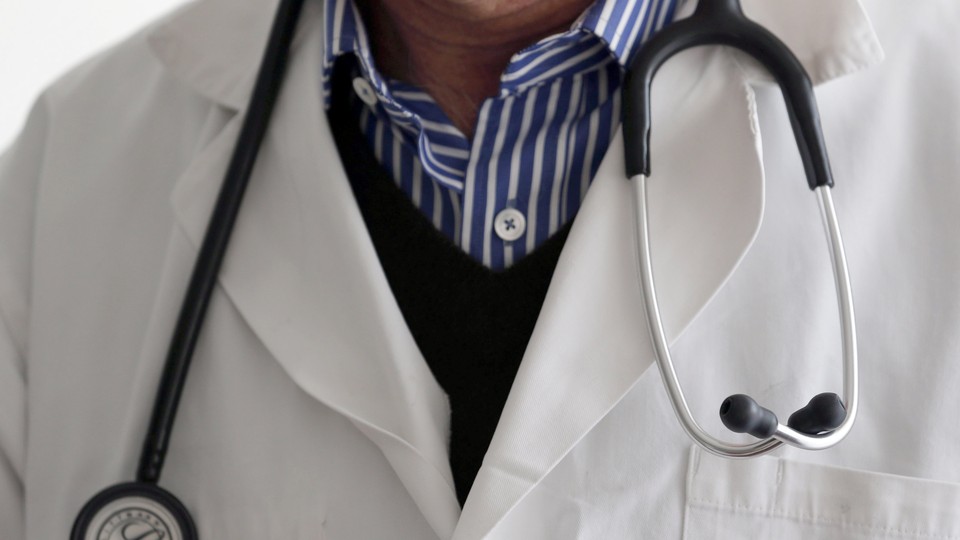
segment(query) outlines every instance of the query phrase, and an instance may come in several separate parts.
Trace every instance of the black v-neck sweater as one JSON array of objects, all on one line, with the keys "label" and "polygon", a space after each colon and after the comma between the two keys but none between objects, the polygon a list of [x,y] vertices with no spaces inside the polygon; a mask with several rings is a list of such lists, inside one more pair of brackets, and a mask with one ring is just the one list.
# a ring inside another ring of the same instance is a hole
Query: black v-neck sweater
[{"label": "black v-neck sweater", "polygon": [[450,459],[458,499],[463,505],[489,445],[538,315],[570,224],[510,268],[499,273],[486,268],[454,245],[417,209],[376,160],[350,107],[354,59],[347,55],[337,62],[332,80],[332,102],[328,114],[341,160],[347,173],[381,265],[408,327],[439,385],[447,392],[451,408]]}]

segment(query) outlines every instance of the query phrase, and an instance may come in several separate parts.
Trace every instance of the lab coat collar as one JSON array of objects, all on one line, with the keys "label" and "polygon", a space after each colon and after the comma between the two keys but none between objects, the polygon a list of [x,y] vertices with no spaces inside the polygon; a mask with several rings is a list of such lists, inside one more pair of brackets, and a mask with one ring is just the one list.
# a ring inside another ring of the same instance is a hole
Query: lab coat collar
[{"label": "lab coat collar", "polygon": [[[199,0],[187,4],[172,13],[149,33],[147,40],[154,54],[163,65],[179,79],[207,98],[236,111],[244,108],[248,100],[279,0]],[[301,18],[305,20],[317,20],[317,12],[320,8],[317,0],[306,0]],[[309,25],[300,24],[294,36],[293,47],[297,47],[310,29]]]},{"label": "lab coat collar", "polygon": [[[494,532],[496,525],[620,400],[652,362],[638,285],[630,188],[623,178],[622,137],[613,142],[573,226],[535,330],[489,450],[461,516],[454,496],[446,451],[447,403],[415,345],[391,294],[340,165],[322,107],[322,5],[308,0],[295,41],[287,80],[259,158],[220,279],[221,286],[260,339],[303,390],[344,415],[379,446],[440,538],[482,538]],[[654,91],[653,174],[650,197],[655,272],[667,333],[674,340],[719,289],[747,251],[759,227],[763,209],[763,173],[758,122],[750,83],[765,77],[739,54],[725,49],[698,49],[676,57],[661,70]],[[157,57],[171,72],[201,94],[230,109],[243,111],[276,5],[275,0],[203,0],[172,15],[148,37]],[[857,0],[744,0],[744,11],[783,37],[819,83],[879,61],[882,52]],[[177,217],[190,239],[199,244],[243,115],[238,114],[199,155],[178,182],[172,200]],[[693,9],[688,1],[680,16]]]}]

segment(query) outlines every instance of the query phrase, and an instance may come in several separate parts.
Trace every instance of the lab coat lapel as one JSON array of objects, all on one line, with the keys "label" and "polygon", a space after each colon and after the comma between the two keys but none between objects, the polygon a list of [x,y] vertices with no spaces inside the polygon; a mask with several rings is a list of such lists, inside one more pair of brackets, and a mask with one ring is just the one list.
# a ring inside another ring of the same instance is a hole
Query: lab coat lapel
[{"label": "lab coat lapel", "polygon": [[[160,21],[147,37],[154,54],[166,69],[203,96],[234,110],[242,109],[246,105],[264,48],[278,0],[200,0],[187,4]],[[314,1],[305,1],[303,17],[314,17],[318,7]],[[307,34],[308,26],[300,25],[294,39],[294,48]]]},{"label": "lab coat lapel", "polygon": [[[406,326],[384,276],[341,165],[321,103],[322,26],[316,13],[307,11],[300,25],[312,29],[293,52],[284,86],[256,165],[218,282],[254,332],[290,376],[307,393],[347,417],[380,448],[439,537],[449,539],[459,515],[446,448],[449,411],[445,395],[435,381]],[[196,159],[177,184],[172,200],[178,220],[192,242],[199,246],[239,128],[239,114]]]},{"label": "lab coat lapel", "polygon": [[[623,134],[612,143],[568,237],[542,311],[488,453],[464,508],[454,539],[482,538],[617,404],[654,362],[638,279],[632,188],[624,177]],[[673,342],[729,277],[752,244],[763,216],[764,187],[760,133],[751,81],[764,78],[738,53],[721,49],[700,49],[682,53],[661,69],[653,90],[652,175],[649,183],[654,272],[665,328]],[[788,44],[804,59],[818,83],[877,61],[883,55],[857,1],[782,2],[790,8],[750,10],[763,2],[743,2],[747,13],[766,25],[771,18]],[[839,35],[812,42],[803,37],[804,25],[796,18],[805,9],[820,9],[799,19],[815,26],[836,14],[840,16]]]}]

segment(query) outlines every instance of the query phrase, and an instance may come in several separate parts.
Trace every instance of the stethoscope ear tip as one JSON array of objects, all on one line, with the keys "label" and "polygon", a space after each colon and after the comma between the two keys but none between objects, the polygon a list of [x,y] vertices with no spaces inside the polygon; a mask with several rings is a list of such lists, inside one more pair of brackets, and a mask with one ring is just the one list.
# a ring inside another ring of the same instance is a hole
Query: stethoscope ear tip
[{"label": "stethoscope ear tip", "polygon": [[771,437],[776,431],[779,423],[775,413],[761,406],[752,398],[744,394],[735,394],[725,399],[720,408],[720,419],[726,427],[735,433],[747,433],[757,438],[764,439]]},{"label": "stethoscope ear tip", "polygon": [[793,413],[789,418],[787,426],[802,433],[813,435],[833,431],[842,424],[846,417],[846,409],[841,399],[837,394],[828,392],[816,395],[802,408]]}]

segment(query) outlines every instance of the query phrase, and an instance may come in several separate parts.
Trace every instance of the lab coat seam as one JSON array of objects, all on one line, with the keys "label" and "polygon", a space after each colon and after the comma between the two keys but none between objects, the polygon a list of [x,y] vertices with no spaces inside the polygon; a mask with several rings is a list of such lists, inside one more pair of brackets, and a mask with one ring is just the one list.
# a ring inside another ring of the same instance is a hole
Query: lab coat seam
[{"label": "lab coat seam", "polygon": [[[3,306],[0,304],[0,330],[8,337],[16,355],[16,371],[20,378],[21,398],[26,401],[27,386],[26,365],[25,357],[21,356],[16,349],[16,344],[13,339],[13,334],[3,315]],[[27,423],[25,417],[20,429],[25,435]],[[8,414],[9,410],[4,410],[2,414]],[[24,437],[24,446],[26,446],[26,437]],[[0,452],[0,456],[7,454],[4,452]],[[23,404],[23,410],[26,411],[26,406]],[[2,442],[2,437],[0,437],[0,442]]]},{"label": "lab coat seam", "polygon": [[[701,459],[701,451],[699,446],[695,444],[690,446],[690,451],[688,469],[684,486],[685,492],[683,495],[685,499],[690,499],[690,494],[694,492],[694,486],[700,469]],[[681,528],[681,538],[687,538],[687,530],[691,527],[690,522],[691,518],[690,505],[684,505],[683,518]]]},{"label": "lab coat seam", "polygon": [[17,339],[11,328],[4,308],[0,304],[0,317],[11,336],[11,340],[19,356],[21,372],[25,389],[29,379],[27,360],[29,356],[29,332],[31,314],[33,302],[33,290],[34,286],[33,269],[37,266],[35,258],[36,234],[39,218],[39,197],[45,176],[46,166],[49,161],[49,152],[48,135],[50,131],[50,123],[53,116],[53,109],[48,90],[41,93],[35,104],[36,114],[42,114],[43,124],[43,131],[41,140],[42,150],[39,157],[40,162],[35,171],[34,190],[31,202],[32,213],[30,228],[30,246],[29,267],[27,273],[26,295],[24,309],[24,315],[26,322],[25,333],[22,343],[18,344]]},{"label": "lab coat seam", "polygon": [[699,472],[701,463],[701,452],[697,446],[694,445],[692,455],[692,469],[691,480],[697,476]]},{"label": "lab coat seam", "polygon": [[[26,371],[26,360],[27,356],[26,351],[27,344],[19,344],[16,336],[13,331],[9,322],[10,316],[4,307],[3,302],[0,302],[0,329],[8,336],[14,352],[16,356],[16,361],[17,371],[25,387],[27,378]],[[28,285],[27,289],[29,297],[32,286]],[[28,299],[27,306],[28,312],[30,304]]]},{"label": "lab coat seam", "polygon": [[921,530],[887,526],[869,523],[861,520],[845,520],[840,518],[825,516],[820,516],[812,512],[791,512],[770,507],[764,507],[750,504],[720,501],[708,498],[688,497],[686,506],[719,512],[725,511],[735,514],[745,514],[784,519],[812,525],[822,525],[842,528],[851,527],[871,532],[881,532],[894,535],[915,538],[925,538],[941,540],[952,540],[960,537],[952,534],[942,534],[926,532]]},{"label": "lab coat seam", "polygon": [[[26,382],[21,371],[20,392],[13,392],[13,399],[20,402],[19,407],[13,411],[6,409],[2,411],[5,416],[11,416],[13,412],[18,412],[19,419],[14,421],[14,425],[9,439],[0,431],[0,468],[6,467],[13,471],[12,475],[16,482],[21,496],[25,496],[25,478],[27,467],[27,433],[28,429],[26,399]],[[4,321],[0,317],[0,326],[5,333],[10,334],[9,329]]]},{"label": "lab coat seam", "polygon": [[18,487],[18,491],[23,495],[25,494],[25,487],[24,476],[25,468],[18,466],[14,457],[11,456],[9,452],[3,450],[3,447],[0,447],[0,468],[5,466],[14,472],[13,476]]}]

